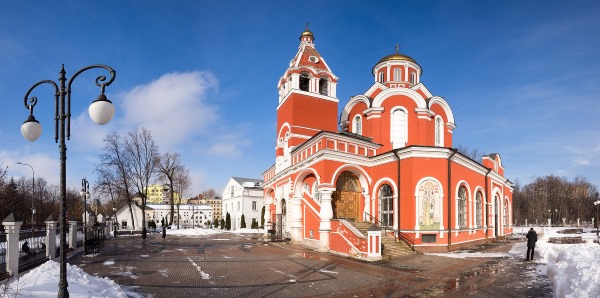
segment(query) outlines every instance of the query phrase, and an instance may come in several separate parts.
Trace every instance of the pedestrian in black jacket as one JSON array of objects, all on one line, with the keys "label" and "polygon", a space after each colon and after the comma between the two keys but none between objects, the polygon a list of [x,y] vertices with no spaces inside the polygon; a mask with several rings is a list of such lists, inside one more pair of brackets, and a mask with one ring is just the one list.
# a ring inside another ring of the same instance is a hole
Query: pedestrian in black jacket
[{"label": "pedestrian in black jacket", "polygon": [[532,227],[527,234],[526,236],[528,240],[527,243],[527,254],[526,261],[531,260],[533,260],[534,252],[535,245],[537,241],[537,234],[536,232]]}]

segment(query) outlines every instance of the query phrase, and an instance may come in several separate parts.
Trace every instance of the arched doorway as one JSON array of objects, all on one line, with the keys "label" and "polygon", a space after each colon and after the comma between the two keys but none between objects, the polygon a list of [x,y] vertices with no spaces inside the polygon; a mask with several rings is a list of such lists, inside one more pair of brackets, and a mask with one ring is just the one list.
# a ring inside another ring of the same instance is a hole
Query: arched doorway
[{"label": "arched doorway", "polygon": [[360,218],[360,206],[361,188],[357,177],[352,174],[344,171],[338,178],[336,182],[336,190],[333,194],[332,199],[332,203],[334,218],[341,218],[353,221],[358,221]]}]

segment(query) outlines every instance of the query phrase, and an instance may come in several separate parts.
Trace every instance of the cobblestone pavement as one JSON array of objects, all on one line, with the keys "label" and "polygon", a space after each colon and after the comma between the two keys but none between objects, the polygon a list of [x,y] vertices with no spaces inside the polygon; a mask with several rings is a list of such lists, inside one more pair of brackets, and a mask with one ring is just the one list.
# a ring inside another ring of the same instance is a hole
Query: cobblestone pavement
[{"label": "cobblestone pavement", "polygon": [[328,254],[317,253],[297,245],[282,243],[267,243],[258,235],[224,233],[210,236],[180,236],[168,235],[164,241],[159,235],[151,234],[143,241],[140,236],[121,236],[104,242],[103,253],[95,256],[76,256],[69,261],[92,275],[110,278],[124,287],[132,289],[146,297],[362,297],[389,297],[476,296],[484,297],[497,296],[544,297],[548,292],[538,296],[530,294],[549,289],[539,287],[539,283],[532,283],[523,287],[517,283],[502,283],[505,275],[509,280],[524,281],[519,273],[534,265],[523,263],[512,267],[506,259],[473,258],[458,259],[429,255],[415,255],[374,263],[363,262]]}]

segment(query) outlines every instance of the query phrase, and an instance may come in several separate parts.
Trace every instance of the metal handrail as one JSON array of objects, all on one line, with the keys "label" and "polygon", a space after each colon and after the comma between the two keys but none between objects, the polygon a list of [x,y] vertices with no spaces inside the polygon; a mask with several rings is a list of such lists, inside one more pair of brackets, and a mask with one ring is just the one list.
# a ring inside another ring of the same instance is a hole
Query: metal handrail
[{"label": "metal handrail", "polygon": [[382,225],[382,222],[380,221],[376,218],[370,215],[369,213],[365,212],[363,213],[367,216],[368,216],[369,219],[381,228],[383,228],[384,232],[384,234],[387,234],[387,227]]},{"label": "metal handrail", "polygon": [[415,248],[415,240],[407,234],[404,233],[399,231],[395,231],[398,238],[399,239],[406,243],[414,252]]},{"label": "metal handrail", "polygon": [[[397,239],[402,241],[408,245],[414,252],[415,248],[415,240],[408,235],[398,230],[393,230],[393,231],[395,235],[394,239],[396,240]],[[365,212],[364,213],[369,219],[380,227],[385,231],[383,232],[387,234],[387,230],[386,226],[383,226],[381,222],[376,218],[372,216],[369,213]]]}]

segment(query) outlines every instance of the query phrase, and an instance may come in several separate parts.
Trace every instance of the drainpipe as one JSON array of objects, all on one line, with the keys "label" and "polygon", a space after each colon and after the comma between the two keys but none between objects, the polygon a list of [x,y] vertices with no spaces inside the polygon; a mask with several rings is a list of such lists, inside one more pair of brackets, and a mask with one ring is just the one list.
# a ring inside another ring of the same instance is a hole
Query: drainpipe
[{"label": "drainpipe", "polygon": [[485,239],[486,243],[488,241],[489,225],[489,216],[488,211],[489,207],[487,206],[488,196],[488,176],[492,169],[490,168],[489,168],[485,176],[485,200],[486,204],[485,205],[485,220],[486,224]]},{"label": "drainpipe", "polygon": [[448,184],[447,182],[448,188],[447,197],[448,219],[448,249],[450,252],[451,248],[451,230],[452,216],[451,218],[452,213],[451,202],[452,202],[451,181],[451,160],[454,155],[458,152],[458,149],[452,148],[452,153],[449,155],[448,160],[447,174],[448,178]]},{"label": "drainpipe", "polygon": [[401,229],[401,223],[400,219],[401,215],[400,209],[401,210],[400,189],[401,181],[400,182],[401,175],[401,161],[400,157],[398,153],[399,150],[394,150],[394,153],[397,158],[398,162],[397,163],[397,173],[398,199],[398,219],[397,217],[398,223],[398,234],[396,238],[400,237],[399,236],[399,232]]}]

